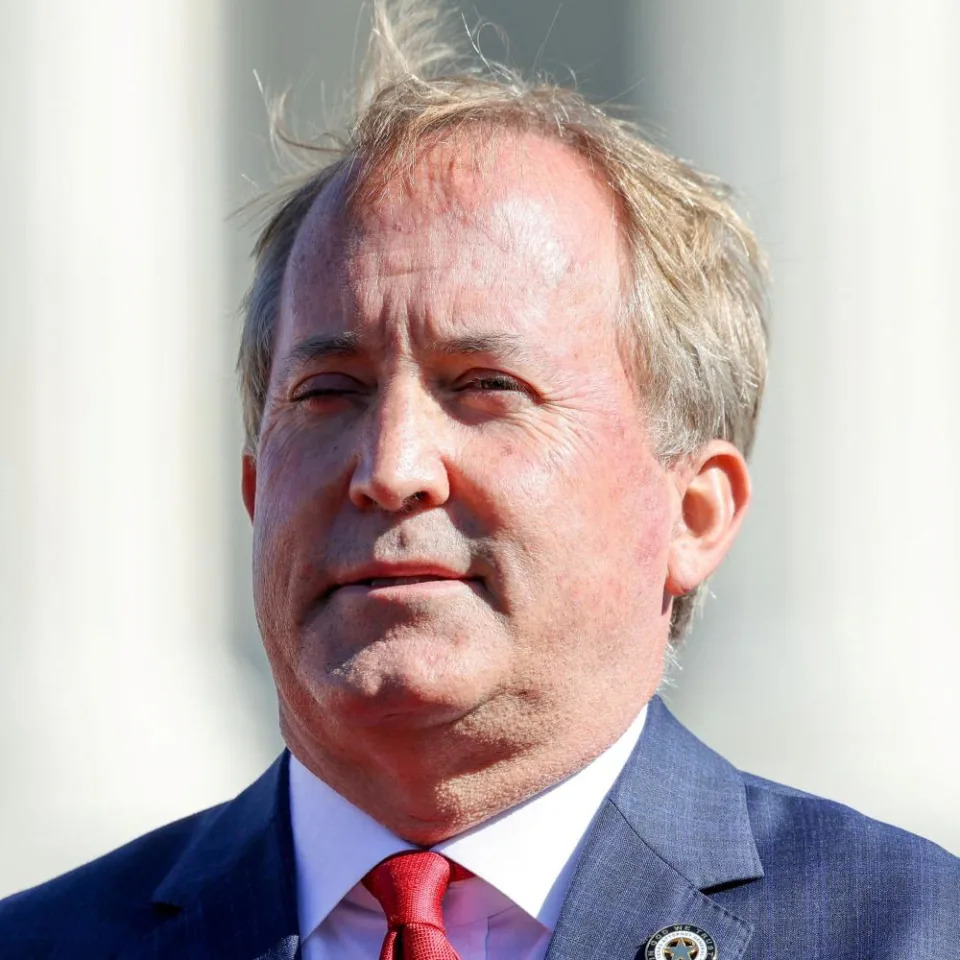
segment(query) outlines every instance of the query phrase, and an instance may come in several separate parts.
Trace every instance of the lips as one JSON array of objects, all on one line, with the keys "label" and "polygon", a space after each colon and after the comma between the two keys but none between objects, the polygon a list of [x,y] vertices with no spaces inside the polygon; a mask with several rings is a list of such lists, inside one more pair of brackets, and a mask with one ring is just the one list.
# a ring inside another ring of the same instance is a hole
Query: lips
[{"label": "lips", "polygon": [[327,595],[335,592],[342,588],[366,588],[372,590],[379,590],[427,584],[451,584],[472,582],[477,578],[469,576],[468,572],[448,568],[442,565],[431,562],[407,562],[405,563],[375,563],[343,571],[327,591]]},{"label": "lips", "polygon": [[404,603],[459,595],[465,589],[475,592],[480,584],[476,578],[447,577],[419,574],[414,575],[366,578],[342,583],[333,589],[332,594],[377,599],[384,601]]}]

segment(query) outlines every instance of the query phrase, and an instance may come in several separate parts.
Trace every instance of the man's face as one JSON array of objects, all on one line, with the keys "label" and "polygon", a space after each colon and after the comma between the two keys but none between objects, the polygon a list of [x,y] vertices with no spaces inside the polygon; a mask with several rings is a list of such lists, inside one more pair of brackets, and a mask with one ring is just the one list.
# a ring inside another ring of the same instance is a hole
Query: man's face
[{"label": "man's face", "polygon": [[577,157],[558,144],[528,137],[483,148],[436,147],[420,161],[411,182],[347,218],[336,188],[321,196],[300,230],[286,273],[269,389],[256,458],[248,459],[245,492],[254,516],[255,594],[258,616],[277,682],[287,739],[307,740],[320,767],[324,756],[395,758],[405,737],[458,745],[455,757],[466,766],[533,749],[551,738],[588,739],[603,730],[616,735],[650,696],[659,681],[669,616],[664,590],[668,548],[679,501],[669,473],[657,462],[613,330],[621,293],[620,252],[613,202]]}]

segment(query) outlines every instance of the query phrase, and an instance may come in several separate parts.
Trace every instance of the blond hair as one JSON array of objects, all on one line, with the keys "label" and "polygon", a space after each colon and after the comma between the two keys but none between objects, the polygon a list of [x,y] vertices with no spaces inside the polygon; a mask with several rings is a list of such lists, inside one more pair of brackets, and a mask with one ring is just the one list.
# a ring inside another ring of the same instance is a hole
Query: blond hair
[{"label": "blond hair", "polygon": [[[756,240],[729,203],[727,188],[648,142],[631,122],[611,115],[573,91],[540,78],[530,79],[485,59],[474,41],[469,57],[447,40],[440,8],[434,0],[375,0],[370,41],[357,86],[357,106],[347,134],[305,143],[286,132],[282,99],[275,105],[271,127],[275,145],[300,168],[269,200],[269,219],[255,243],[255,275],[244,305],[244,323],[238,363],[247,447],[255,452],[268,385],[281,284],[296,233],[316,198],[339,172],[350,172],[350,203],[363,202],[391,175],[410,170],[429,145],[464,132],[484,139],[496,134],[533,134],[558,140],[583,157],[616,199],[629,274],[618,324],[627,364],[635,380],[658,454],[665,463],[693,454],[713,437],[730,441],[746,455],[751,449],[766,370],[765,271]],[[688,629],[700,590],[674,600],[670,638],[676,643]]]}]

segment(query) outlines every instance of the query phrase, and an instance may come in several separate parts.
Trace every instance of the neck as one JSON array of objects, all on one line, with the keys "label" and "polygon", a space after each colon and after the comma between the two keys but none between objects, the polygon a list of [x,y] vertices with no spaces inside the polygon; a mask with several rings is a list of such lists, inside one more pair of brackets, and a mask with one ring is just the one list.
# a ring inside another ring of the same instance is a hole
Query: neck
[{"label": "neck", "polygon": [[[386,731],[381,727],[355,732],[348,751],[333,750],[328,742],[305,736],[282,718],[282,729],[289,748],[312,773],[402,839],[421,846],[432,846],[478,825],[571,776],[589,764],[621,736],[646,702],[646,698],[603,726],[563,724],[554,717],[538,736],[525,724],[528,739],[523,744],[492,733],[482,719],[471,715],[446,726],[424,730]],[[557,730],[567,731],[564,737],[555,736]]]}]

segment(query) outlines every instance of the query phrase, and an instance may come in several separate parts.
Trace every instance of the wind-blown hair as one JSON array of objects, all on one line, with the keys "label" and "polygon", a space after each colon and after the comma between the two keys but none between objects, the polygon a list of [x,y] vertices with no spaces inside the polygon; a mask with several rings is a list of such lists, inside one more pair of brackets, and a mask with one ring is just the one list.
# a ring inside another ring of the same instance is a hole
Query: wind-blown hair
[{"label": "wind-blown hair", "polygon": [[[712,438],[728,439],[746,455],[751,449],[766,370],[765,269],[754,236],[730,205],[728,188],[649,143],[629,121],[615,117],[572,90],[540,78],[529,79],[482,56],[477,43],[452,44],[437,0],[375,0],[370,41],[358,81],[355,113],[344,134],[306,143],[286,132],[282,97],[273,108],[271,129],[275,147],[299,169],[268,201],[270,216],[254,247],[255,274],[243,307],[244,323],[238,363],[247,448],[255,454],[270,373],[274,335],[284,271],[297,231],[316,198],[339,172],[349,173],[350,204],[367,202],[390,177],[410,171],[424,151],[441,139],[468,135],[482,141],[501,135],[537,135],[559,141],[581,156],[616,199],[625,258],[624,301],[617,322],[624,361],[635,382],[659,457],[667,464],[692,454]],[[674,601],[670,639],[679,642],[690,623],[700,589]]]}]

